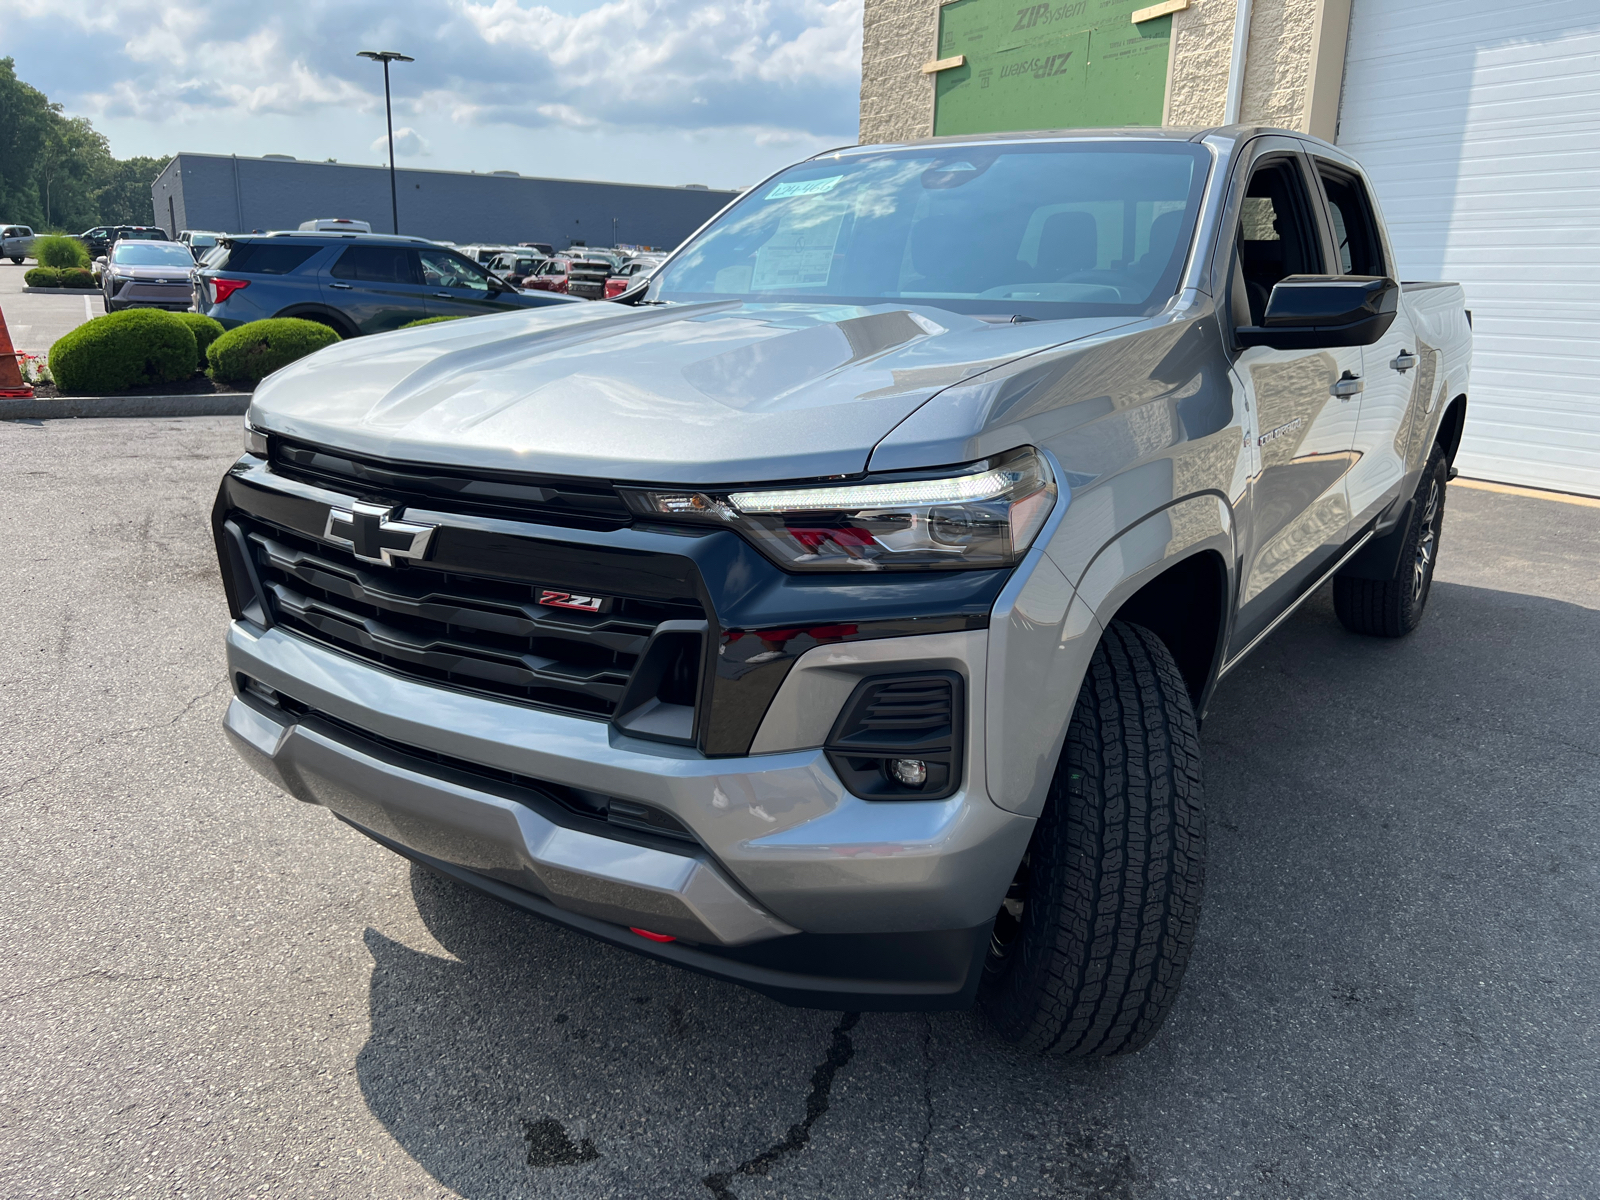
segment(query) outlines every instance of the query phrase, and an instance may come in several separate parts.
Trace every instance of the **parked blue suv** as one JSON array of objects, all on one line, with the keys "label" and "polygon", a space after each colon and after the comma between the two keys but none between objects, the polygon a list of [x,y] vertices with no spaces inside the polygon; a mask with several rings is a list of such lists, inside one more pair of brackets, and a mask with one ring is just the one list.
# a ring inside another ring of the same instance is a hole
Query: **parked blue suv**
[{"label": "parked blue suv", "polygon": [[476,315],[583,301],[556,293],[521,293],[462,255],[425,239],[399,236],[324,232],[280,232],[224,239],[197,274],[195,308],[228,328],[267,317],[299,317],[331,326],[344,338],[388,331],[424,317]]}]

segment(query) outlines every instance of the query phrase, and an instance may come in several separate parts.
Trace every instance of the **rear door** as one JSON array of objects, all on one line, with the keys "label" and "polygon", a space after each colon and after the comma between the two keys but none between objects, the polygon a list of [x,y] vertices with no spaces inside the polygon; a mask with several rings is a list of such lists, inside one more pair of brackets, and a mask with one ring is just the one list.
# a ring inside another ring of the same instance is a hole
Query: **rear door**
[{"label": "rear door", "polygon": [[[1237,655],[1329,568],[1346,539],[1351,515],[1346,480],[1351,465],[1358,406],[1351,402],[1363,368],[1361,348],[1334,348],[1287,351],[1257,346],[1241,350],[1233,365],[1236,381],[1254,418],[1253,444],[1246,448],[1255,459],[1250,488],[1250,527],[1244,536],[1238,617],[1229,651]],[[1297,143],[1285,138],[1263,139],[1249,168],[1248,182],[1235,219],[1230,310],[1235,325],[1260,325],[1274,283],[1289,276],[1326,274],[1326,249],[1305,159]]]},{"label": "rear door", "polygon": [[[1419,378],[1433,376],[1435,348],[1419,344],[1403,300],[1395,320],[1380,341],[1363,348],[1363,378],[1353,450],[1355,456],[1348,482],[1355,531],[1374,518],[1402,493],[1406,466],[1408,417]],[[1387,276],[1394,270],[1386,260],[1377,215],[1361,176],[1341,164],[1317,156],[1314,161],[1322,193],[1336,261],[1333,269],[1342,275]]]},{"label": "rear door", "polygon": [[323,301],[340,311],[364,334],[384,332],[431,315],[415,249],[402,245],[357,244],[346,247],[329,269],[323,281]]}]

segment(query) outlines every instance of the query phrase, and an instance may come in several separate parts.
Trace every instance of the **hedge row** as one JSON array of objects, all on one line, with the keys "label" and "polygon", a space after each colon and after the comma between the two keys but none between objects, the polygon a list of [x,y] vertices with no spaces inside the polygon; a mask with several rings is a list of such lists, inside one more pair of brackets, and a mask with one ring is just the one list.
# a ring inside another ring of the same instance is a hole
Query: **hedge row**
[{"label": "hedge row", "polygon": [[211,376],[228,384],[252,384],[291,362],[341,340],[330,327],[293,318],[277,318],[247,323],[225,332],[217,321],[198,313],[175,313],[152,309],[128,309],[92,319],[56,341],[49,352],[49,367],[59,389],[71,393],[105,394],[143,385],[182,382],[209,364]]},{"label": "hedge row", "polygon": [[24,282],[27,287],[48,288],[93,289],[97,287],[93,272],[84,267],[71,267],[64,269],[47,266],[41,266],[27,270],[24,275]]}]

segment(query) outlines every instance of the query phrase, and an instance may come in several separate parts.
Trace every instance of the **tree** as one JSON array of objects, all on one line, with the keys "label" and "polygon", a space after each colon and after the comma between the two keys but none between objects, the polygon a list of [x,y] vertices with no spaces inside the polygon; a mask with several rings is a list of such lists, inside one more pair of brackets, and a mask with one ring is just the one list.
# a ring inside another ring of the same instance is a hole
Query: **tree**
[{"label": "tree", "polygon": [[0,208],[10,219],[42,225],[42,213],[34,181],[35,169],[53,119],[57,116],[44,95],[16,78],[13,58],[0,58]]},{"label": "tree", "polygon": [[84,117],[68,117],[42,93],[17,78],[13,58],[0,58],[0,214],[39,229],[58,228],[74,231],[101,224],[149,224],[153,219],[150,185],[171,159],[164,157],[138,157],[118,161],[111,154],[107,139]]}]

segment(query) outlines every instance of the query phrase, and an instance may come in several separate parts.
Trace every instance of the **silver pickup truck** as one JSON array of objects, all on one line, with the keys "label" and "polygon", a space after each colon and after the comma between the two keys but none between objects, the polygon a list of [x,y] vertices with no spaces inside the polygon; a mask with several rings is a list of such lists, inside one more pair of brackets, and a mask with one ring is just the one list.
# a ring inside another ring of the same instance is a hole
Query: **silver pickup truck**
[{"label": "silver pickup truck", "polygon": [[1216,683],[1326,579],[1341,621],[1355,633],[1398,638],[1417,626],[1430,592],[1449,471],[1463,429],[1471,334],[1459,287],[1403,282],[1362,168],[1333,145],[1277,129],[996,135],[843,149],[796,164],[743,195],[618,301],[485,317],[346,342],[278,372],[254,393],[243,456],[222,481],[213,522],[230,607],[228,735],[261,774],[391,849],[525,910],[592,937],[802,1005],[866,1009],[983,1008],[1001,1037],[1075,1057],[1128,1052],[1148,1043],[1174,1002],[1196,932],[1206,859],[1199,726]]}]

